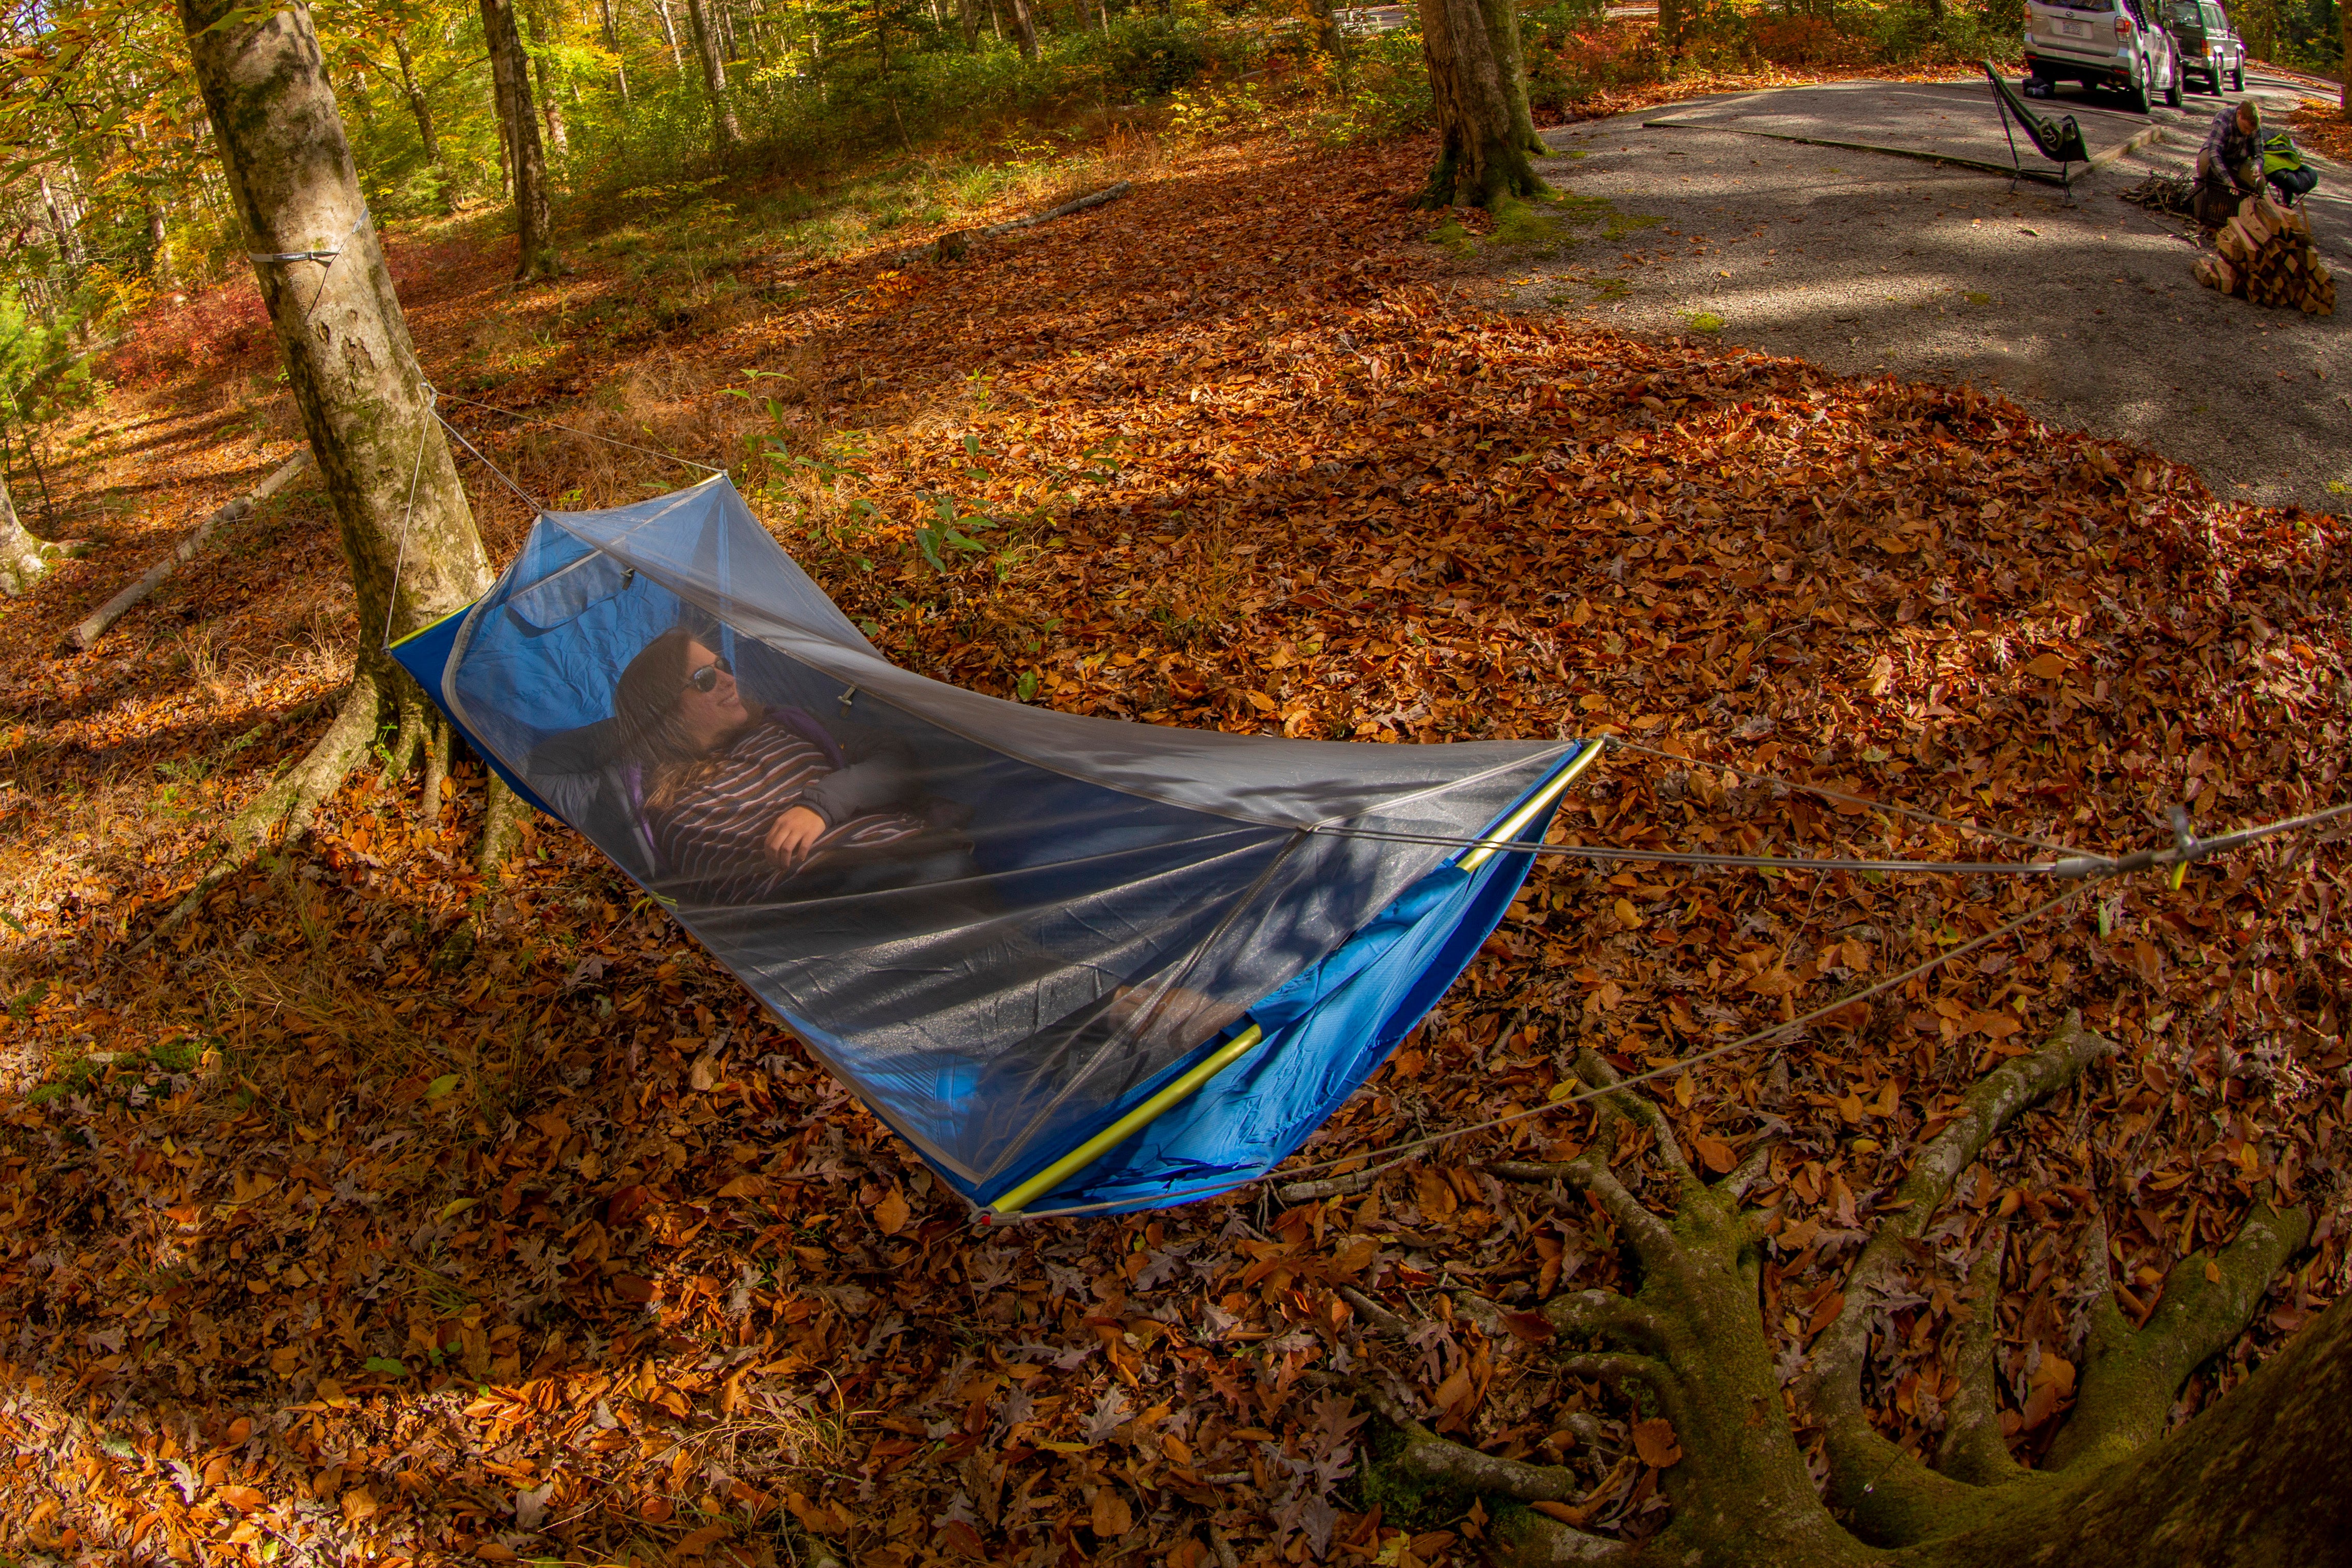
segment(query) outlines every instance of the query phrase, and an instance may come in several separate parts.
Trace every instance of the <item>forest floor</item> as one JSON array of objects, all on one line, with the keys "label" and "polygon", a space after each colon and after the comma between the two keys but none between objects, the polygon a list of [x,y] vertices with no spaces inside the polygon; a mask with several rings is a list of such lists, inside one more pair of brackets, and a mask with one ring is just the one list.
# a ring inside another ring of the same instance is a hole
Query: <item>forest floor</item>
[{"label": "forest floor", "polygon": [[[152,321],[49,476],[58,526],[103,545],[0,612],[0,1551],[27,1562],[1088,1562],[1465,1561],[1485,1514],[1421,1515],[1361,1487],[1367,1427],[1335,1373],[1389,1377],[1436,1424],[1501,1454],[1568,1451],[1600,1530],[1654,1531],[1664,1449],[1633,1442],[1626,1408],[1456,1306],[1465,1289],[1513,1307],[1618,1279],[1620,1248],[1587,1205],[1498,1185],[1481,1161],[1582,1144],[1583,1110],[1526,1119],[1324,1199],[1286,1204],[1276,1182],[1168,1213],[974,1231],[964,1210],[667,919],[569,831],[541,823],[496,884],[469,869],[479,769],[425,810],[413,780],[354,779],[307,838],[258,863],[153,951],[136,944],[195,873],[205,836],[318,733],[362,636],[315,488],[261,509],[84,657],[58,652],[65,629],[294,444],[266,332],[233,287]],[[1563,810],[1563,832],[1621,843],[1977,858],[1986,840],[1743,779],[1735,765],[2108,851],[2153,844],[2177,802],[2208,832],[2336,803],[2352,710],[2352,572],[2341,518],[2244,505],[2150,450],[2046,424],[2000,396],[1516,310],[1506,283],[1458,276],[1412,205],[1429,148],[1329,154],[1274,136],[1207,146],[1128,141],[997,203],[859,233],[691,206],[572,242],[575,272],[550,289],[510,289],[511,246],[462,226],[392,248],[421,353],[453,416],[531,494],[596,506],[684,482],[658,460],[538,422],[725,462],[779,538],[898,662],[977,689],[1149,722],[1379,742],[1620,732],[1667,755],[1612,757]],[[1826,1026],[1669,1077],[1668,1115],[1709,1169],[1781,1123],[1764,1309],[1790,1366],[1828,1321],[1867,1219],[1969,1079],[2080,1010],[2124,1052],[2020,1123],[1963,1184],[1874,1384],[1885,1429],[1916,1450],[1955,1389],[1957,1256],[2006,1225],[2000,1397],[2029,1462],[2070,1393],[2088,1237],[2109,1237],[2118,1299],[2139,1321],[2173,1260],[2226,1239],[2266,1183],[2326,1214],[2243,1338],[2186,1391],[2190,1415],[2344,1289],[2346,840],[2284,840],[2163,881],[2118,882]],[[1547,864],[1462,982],[1305,1156],[1364,1160],[1403,1136],[1549,1103],[1575,1044],[1662,1067],[1992,930],[2047,890],[1993,879],[1745,875]],[[1132,196],[934,267],[893,259],[933,233],[1127,174]],[[940,571],[911,540],[940,493],[995,523]],[[495,479],[467,477],[494,556],[516,545],[526,510]],[[1372,1336],[1344,1289],[1406,1318],[1404,1342]]]}]

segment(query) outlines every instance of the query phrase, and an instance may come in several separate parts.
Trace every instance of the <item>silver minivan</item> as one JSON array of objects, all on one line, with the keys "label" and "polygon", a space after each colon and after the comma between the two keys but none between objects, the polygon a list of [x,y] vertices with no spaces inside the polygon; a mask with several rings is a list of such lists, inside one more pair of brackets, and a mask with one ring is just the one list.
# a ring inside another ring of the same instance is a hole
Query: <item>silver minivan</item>
[{"label": "silver minivan", "polygon": [[2182,102],[2181,71],[2174,42],[2159,17],[2150,9],[2158,0],[2028,0],[2024,42],[2028,90],[2066,80],[2126,93],[2135,111],[2145,113],[2158,94],[2172,108]]}]

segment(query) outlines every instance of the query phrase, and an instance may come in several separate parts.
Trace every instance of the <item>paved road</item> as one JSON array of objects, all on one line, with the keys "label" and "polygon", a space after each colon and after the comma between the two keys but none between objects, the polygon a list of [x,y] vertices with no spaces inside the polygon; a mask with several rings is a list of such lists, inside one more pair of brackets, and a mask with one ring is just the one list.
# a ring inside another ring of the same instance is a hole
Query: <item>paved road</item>
[{"label": "paved road", "polygon": [[[1593,226],[1555,259],[1503,258],[1523,307],[1564,310],[1643,334],[1683,332],[1718,317],[1724,338],[1804,357],[1842,374],[1874,373],[1999,388],[2052,421],[2141,443],[2198,467],[2218,495],[2343,511],[2352,492],[2352,289],[2333,319],[2256,308],[2197,286],[2192,226],[2146,213],[2116,196],[2152,169],[2185,170],[2219,101],[2201,94],[2146,121],[2069,89],[2036,105],[2078,114],[2095,148],[2116,129],[2156,124],[2163,138],[2077,183],[2073,210],[2056,189],[1903,157],[1769,139],[1729,129],[1852,125],[1843,109],[1904,110],[1873,131],[1929,151],[2007,150],[1982,79],[1927,90],[1890,83],[1801,89],[1674,106],[1672,119],[1718,117],[1707,129],[1643,129],[1659,111],[1562,127],[1545,133],[1562,156],[1538,165],[1556,184],[1658,222],[1609,241]],[[2340,275],[2352,274],[2352,172],[2320,161],[2322,184],[2308,207],[2323,250]],[[2248,93],[2281,113],[2306,89],[2249,73]]]}]

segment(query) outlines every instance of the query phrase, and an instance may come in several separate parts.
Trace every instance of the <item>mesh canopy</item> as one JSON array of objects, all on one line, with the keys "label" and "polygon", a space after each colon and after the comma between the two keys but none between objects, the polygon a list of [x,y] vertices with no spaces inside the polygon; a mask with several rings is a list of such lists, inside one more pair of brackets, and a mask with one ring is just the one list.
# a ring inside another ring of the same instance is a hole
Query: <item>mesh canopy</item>
[{"label": "mesh canopy", "polygon": [[[723,475],[689,489],[609,511],[543,514],[499,584],[453,627],[436,695],[487,757],[642,883],[958,1188],[981,1203],[1070,1150],[1243,1025],[1269,997],[1307,995],[1343,948],[1448,877],[1449,847],[1377,841],[1344,830],[1463,838],[1483,831],[1561,764],[1571,742],[1402,745],[1316,742],[1173,729],[1066,714],[951,688],[891,666],[767,534]],[[701,759],[682,763],[654,747],[638,692],[664,635],[690,651],[656,690],[664,702],[741,705]],[[798,858],[766,838],[795,804],[824,836]]]}]

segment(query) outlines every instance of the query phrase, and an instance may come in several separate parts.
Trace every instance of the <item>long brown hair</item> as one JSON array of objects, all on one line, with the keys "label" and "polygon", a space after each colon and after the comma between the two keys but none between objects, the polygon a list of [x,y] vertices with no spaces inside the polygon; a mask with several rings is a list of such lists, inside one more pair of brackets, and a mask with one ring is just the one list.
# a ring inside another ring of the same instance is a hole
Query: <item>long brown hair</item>
[{"label": "long brown hair", "polygon": [[682,790],[710,776],[719,767],[719,756],[698,743],[680,714],[693,645],[706,639],[695,627],[680,625],[660,634],[632,659],[614,687],[614,709],[622,753],[644,768],[645,804],[654,811],[667,811]]}]

